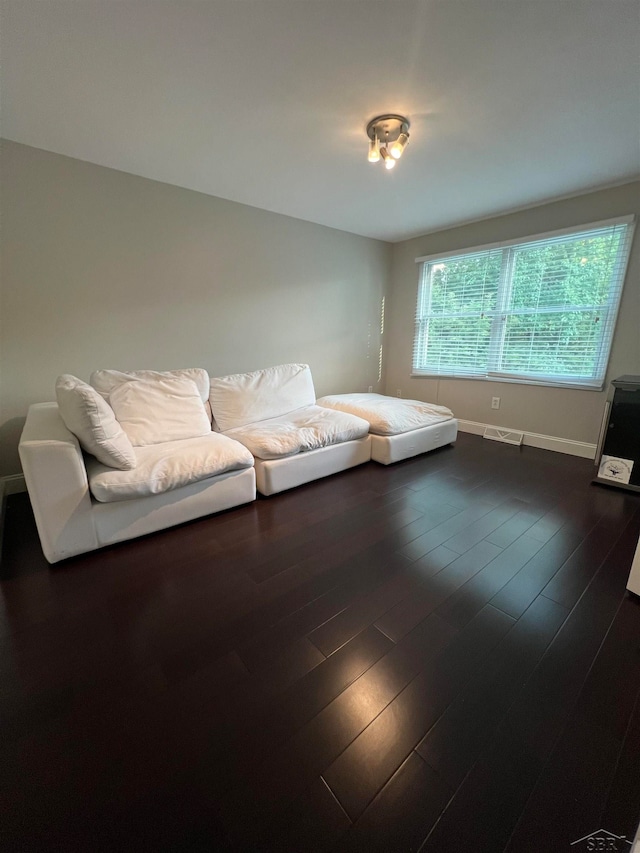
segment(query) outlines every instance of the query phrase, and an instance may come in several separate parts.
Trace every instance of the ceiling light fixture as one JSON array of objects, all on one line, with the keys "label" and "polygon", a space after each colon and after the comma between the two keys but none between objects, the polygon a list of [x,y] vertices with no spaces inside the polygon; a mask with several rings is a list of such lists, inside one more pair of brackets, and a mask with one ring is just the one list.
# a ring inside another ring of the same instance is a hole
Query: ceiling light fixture
[{"label": "ceiling light fixture", "polygon": [[395,162],[401,157],[408,142],[410,122],[407,118],[396,114],[386,114],[375,117],[367,124],[367,134],[370,140],[368,158],[369,162],[377,162],[382,159],[386,169],[390,170],[395,166]]}]

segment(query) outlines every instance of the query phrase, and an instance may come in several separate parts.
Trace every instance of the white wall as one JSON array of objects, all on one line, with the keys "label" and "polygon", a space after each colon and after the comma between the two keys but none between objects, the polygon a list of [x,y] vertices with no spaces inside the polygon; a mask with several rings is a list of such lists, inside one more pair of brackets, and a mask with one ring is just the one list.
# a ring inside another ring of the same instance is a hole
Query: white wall
[{"label": "white wall", "polygon": [[[459,418],[587,443],[596,443],[607,391],[598,392],[511,384],[484,380],[436,379],[410,376],[418,279],[417,257],[482,245],[629,214],[640,214],[640,182],[633,183],[572,198],[438,232],[395,244],[393,256],[392,285],[387,303],[386,360],[386,391],[394,396],[399,388],[404,396],[436,402],[450,407]],[[623,374],[640,374],[640,223],[635,235],[608,372],[608,380]],[[493,395],[501,397],[501,407],[498,411],[490,409]],[[438,203],[425,193],[425,204]]]},{"label": "white wall", "polygon": [[250,370],[290,361],[310,363],[318,394],[377,387],[380,304],[390,277],[391,245],[5,141],[2,145],[2,273],[0,311],[0,476],[18,472],[17,442],[29,403],[54,399],[55,376],[66,371],[86,380],[95,368],[168,368],[200,365],[214,375]]},{"label": "white wall", "polygon": [[[203,366],[213,374],[243,371],[289,361],[310,362],[319,394],[378,386],[379,306],[386,289],[385,362],[386,392],[448,404],[460,418],[591,443],[596,441],[606,393],[525,386],[479,380],[434,380],[410,377],[417,276],[415,257],[523,236],[640,211],[640,181],[390,245],[5,141],[1,157],[2,201],[0,231],[2,254],[0,305],[0,476],[18,472],[17,442],[29,403],[52,399],[56,375],[67,371],[86,379],[95,368]],[[640,227],[634,242],[608,376],[640,372]],[[501,409],[490,410],[491,396],[501,396]]]}]

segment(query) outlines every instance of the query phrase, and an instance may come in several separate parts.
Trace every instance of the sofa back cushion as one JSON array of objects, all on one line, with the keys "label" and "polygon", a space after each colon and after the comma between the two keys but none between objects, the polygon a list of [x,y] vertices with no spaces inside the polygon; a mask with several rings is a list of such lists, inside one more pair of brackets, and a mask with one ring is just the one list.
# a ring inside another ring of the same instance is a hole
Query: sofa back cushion
[{"label": "sofa back cushion", "polygon": [[207,403],[209,394],[209,377],[207,371],[202,368],[186,368],[167,371],[144,370],[122,371],[110,369],[95,370],[90,377],[90,383],[107,401],[115,388],[124,383],[133,380],[141,380],[154,381],[165,378],[173,377],[190,379],[195,382],[203,402]]},{"label": "sofa back cushion", "polygon": [[104,465],[121,470],[130,470],[136,467],[136,456],[130,440],[117,420],[112,408],[94,388],[72,375],[66,374],[58,377],[55,389],[59,412],[66,426],[78,439],[83,450],[94,456]]},{"label": "sofa back cushion", "polygon": [[223,432],[241,426],[280,416],[315,403],[315,393],[310,368],[305,364],[286,364],[248,373],[211,378],[209,398],[214,419],[218,429]]},{"label": "sofa back cushion", "polygon": [[110,393],[109,401],[117,418],[134,446],[144,446],[203,436],[211,433],[211,424],[198,388],[192,379],[174,376],[152,379],[134,379],[121,383]]}]

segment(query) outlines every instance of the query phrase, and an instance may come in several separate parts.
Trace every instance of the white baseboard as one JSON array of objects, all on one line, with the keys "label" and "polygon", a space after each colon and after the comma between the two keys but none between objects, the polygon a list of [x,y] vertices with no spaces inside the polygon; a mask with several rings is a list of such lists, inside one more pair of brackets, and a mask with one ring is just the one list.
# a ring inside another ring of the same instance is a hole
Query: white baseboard
[{"label": "white baseboard", "polygon": [[[567,439],[524,431],[523,444],[535,447],[594,460],[597,446],[593,444]],[[495,425],[458,419],[459,431],[480,435],[483,435],[487,428],[503,430],[509,429],[505,427],[496,427]]]},{"label": "white baseboard", "polygon": [[4,496],[26,491],[26,485],[24,477],[21,473],[0,478],[0,493]]}]

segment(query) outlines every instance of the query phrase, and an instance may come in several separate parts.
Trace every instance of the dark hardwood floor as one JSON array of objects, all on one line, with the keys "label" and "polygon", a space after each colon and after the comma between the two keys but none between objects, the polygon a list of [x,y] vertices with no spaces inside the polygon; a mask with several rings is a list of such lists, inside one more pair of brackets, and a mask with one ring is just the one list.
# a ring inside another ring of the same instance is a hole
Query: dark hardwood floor
[{"label": "dark hardwood floor", "polygon": [[570,843],[602,828],[631,840],[640,817],[640,601],[624,591],[640,526],[640,495],[591,484],[592,462],[526,447],[518,448],[462,434],[456,445],[388,468],[373,463],[239,509],[49,567],[41,553],[26,494],[8,498],[0,589],[0,799],[0,848],[4,851],[417,851],[445,853],[531,853],[577,850]]}]

